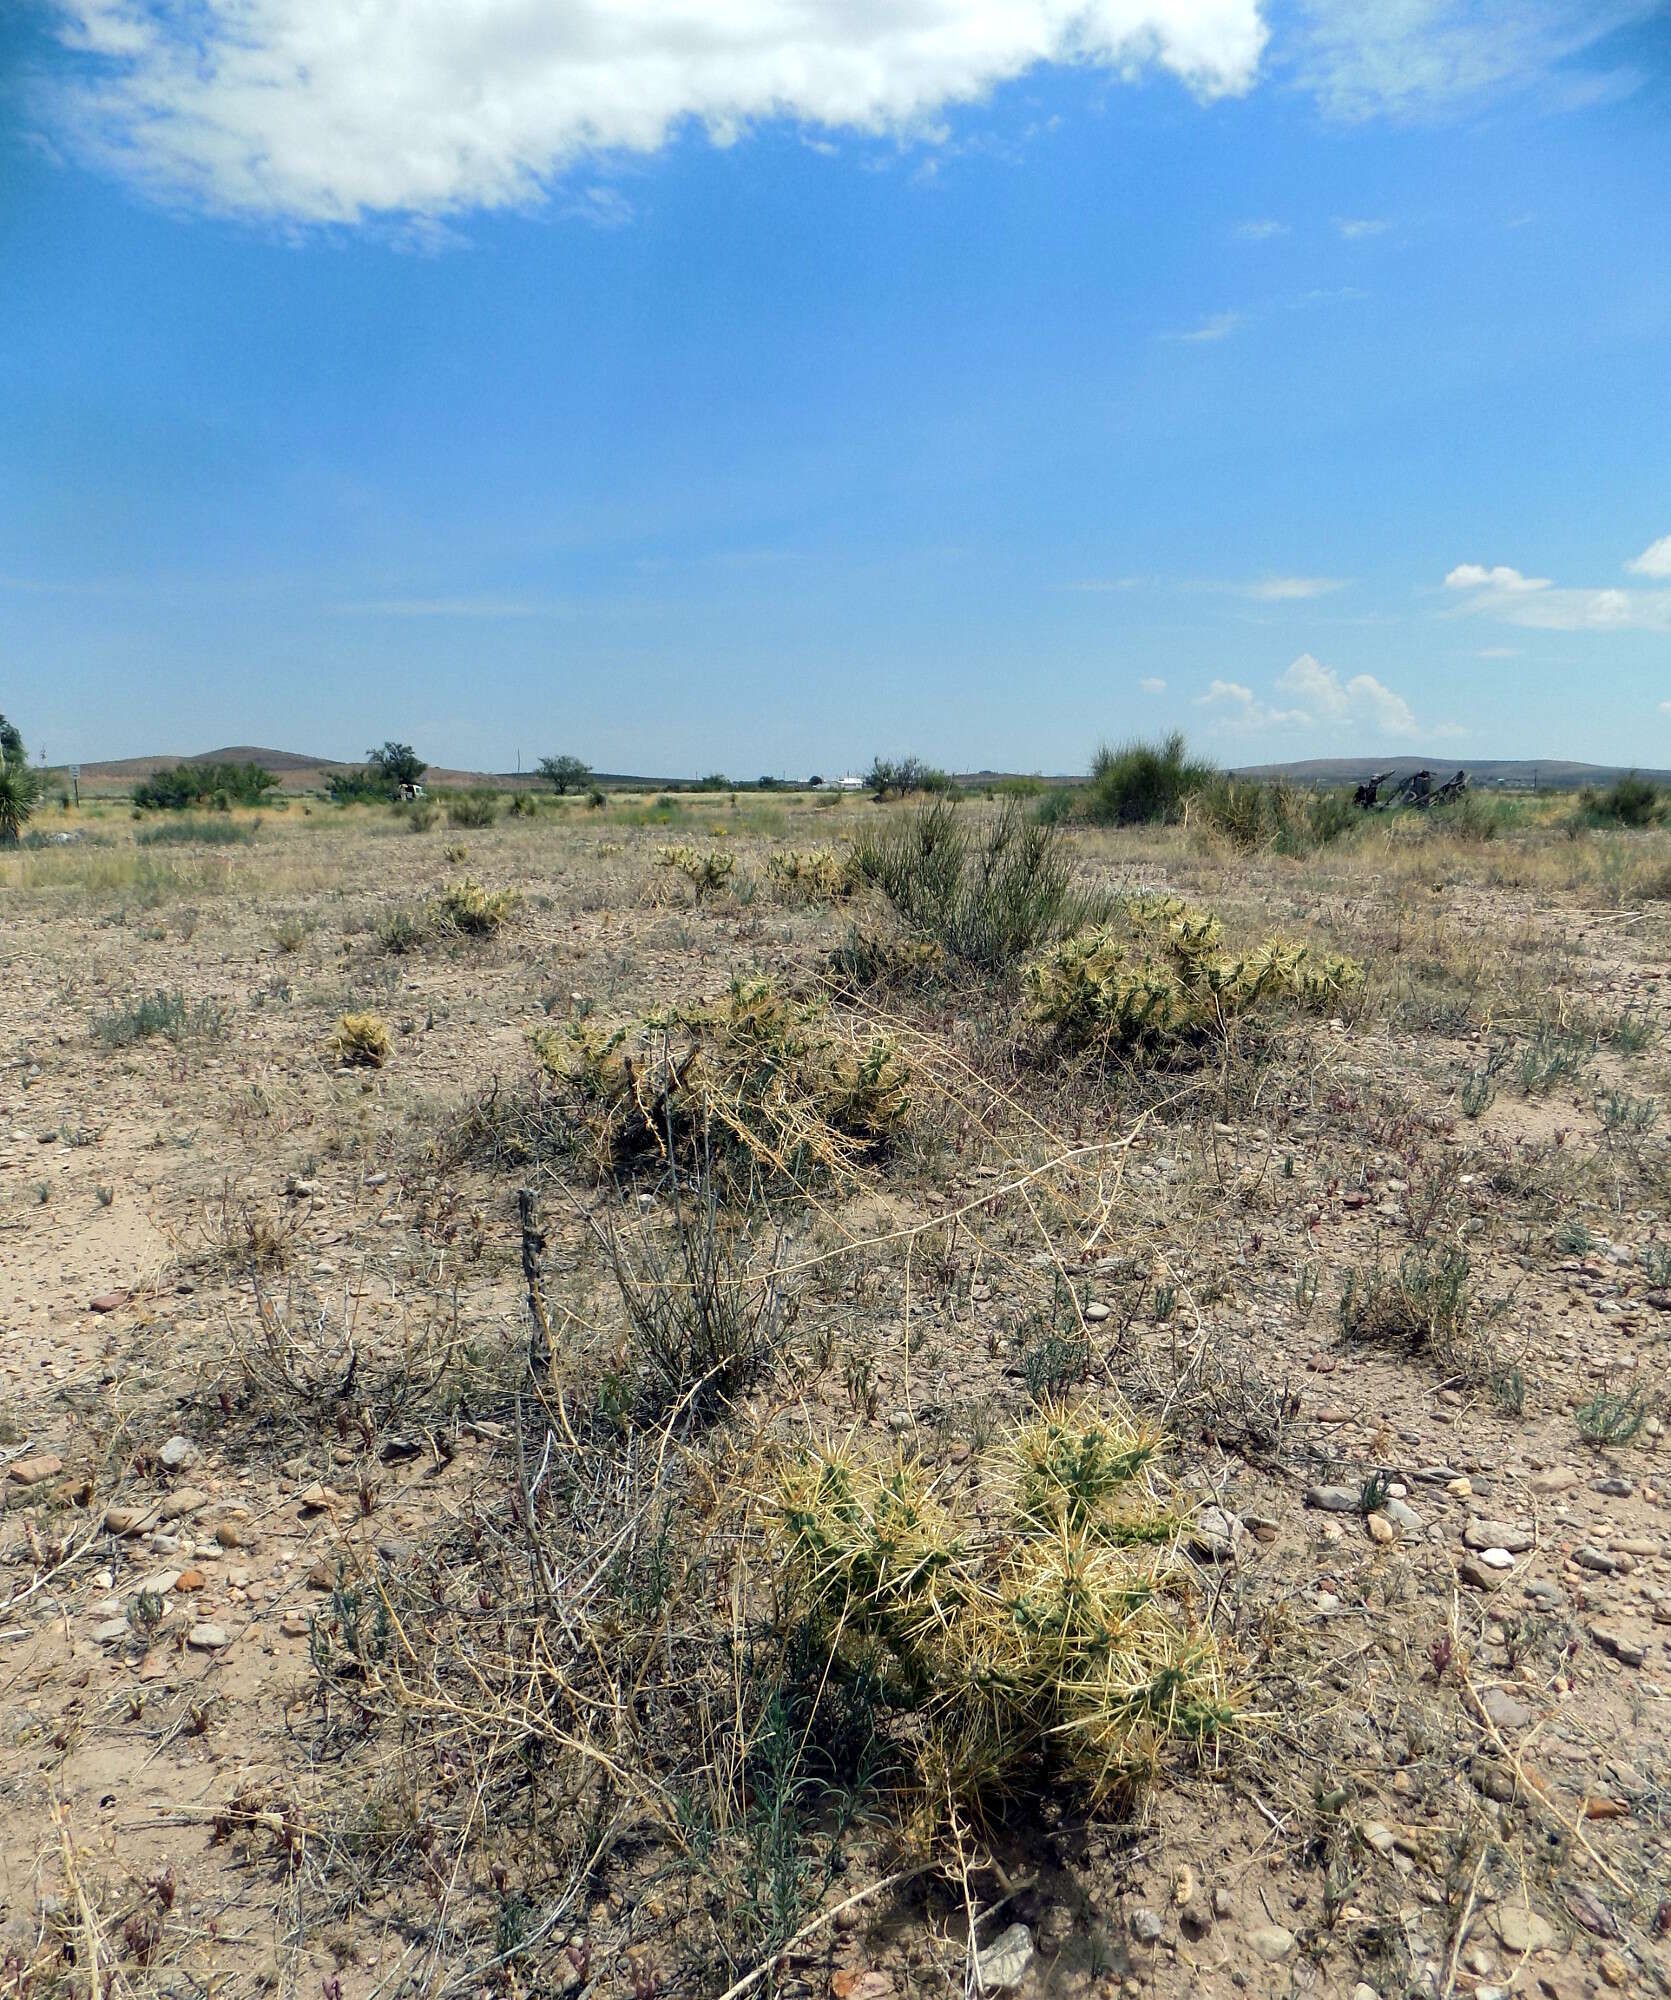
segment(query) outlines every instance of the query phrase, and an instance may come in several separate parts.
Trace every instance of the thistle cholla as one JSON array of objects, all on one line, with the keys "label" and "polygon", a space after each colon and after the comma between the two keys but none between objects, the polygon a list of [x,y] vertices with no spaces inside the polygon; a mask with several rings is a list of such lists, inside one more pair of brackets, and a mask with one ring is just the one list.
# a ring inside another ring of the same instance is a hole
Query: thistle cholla
[{"label": "thistle cholla", "polygon": [[1120,1051],[1202,1041],[1263,1005],[1281,1000],[1314,1012],[1347,1003],[1363,986],[1364,972],[1357,960],[1272,937],[1240,956],[1224,952],[1219,918],[1175,897],[1150,893],[1129,897],[1119,918],[1067,937],[1027,970],[1026,981],[1035,1016],[1069,1046]]},{"label": "thistle cholla", "polygon": [[1054,1759],[1096,1800],[1128,1796],[1151,1775],[1169,1738],[1203,1745],[1236,1720],[1219,1643],[1191,1609],[1188,1565],[1178,1553],[1179,1521],[1155,1500],[1144,1474],[1160,1443],[1155,1432],[1087,1403],[1044,1406],[1000,1446],[1010,1519],[996,1538],[981,1535],[920,1462],[906,1455],[887,1467],[863,1466],[843,1446],[803,1455],[781,1474],[770,1524],[793,1597],[810,1608],[828,1636],[835,1670],[879,1676],[887,1700],[917,1719],[912,1735],[925,1831],[947,1809],[1014,1793]]}]

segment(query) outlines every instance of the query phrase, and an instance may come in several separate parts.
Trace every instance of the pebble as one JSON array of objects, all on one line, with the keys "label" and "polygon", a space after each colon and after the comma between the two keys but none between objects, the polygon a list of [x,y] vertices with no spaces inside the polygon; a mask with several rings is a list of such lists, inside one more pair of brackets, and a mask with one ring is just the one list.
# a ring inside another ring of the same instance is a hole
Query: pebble
[{"label": "pebble", "polygon": [[1499,1938],[1506,1950],[1519,1954],[1545,1950],[1556,1941],[1556,1931],[1546,1919],[1520,1905],[1510,1904],[1498,1910],[1495,1919],[1495,1927]]},{"label": "pebble", "polygon": [[1646,1655],[1644,1647],[1623,1634],[1602,1626],[1592,1626],[1590,1636],[1598,1648],[1626,1666],[1638,1668],[1644,1664]]},{"label": "pebble", "polygon": [[1530,1473],[1527,1482],[1532,1491],[1544,1494],[1554,1494],[1572,1490],[1579,1482],[1577,1473],[1568,1468],[1551,1468]]},{"label": "pebble", "polygon": [[1371,1539],[1382,1545],[1389,1545],[1397,1539],[1397,1530],[1393,1524],[1383,1513],[1377,1512],[1368,1516],[1366,1520],[1366,1529]]},{"label": "pebble", "polygon": [[158,1518],[167,1521],[187,1519],[199,1512],[207,1503],[208,1496],[200,1490],[189,1486],[180,1488],[165,1497],[158,1511]]},{"label": "pebble", "polygon": [[1422,1516],[1401,1497],[1395,1494],[1388,1498],[1382,1511],[1405,1534],[1414,1534],[1422,1531],[1425,1524]]},{"label": "pebble", "polygon": [[1202,1508],[1190,1524],[1189,1547],[1196,1556],[1210,1560],[1220,1560],[1233,1557],[1237,1547],[1245,1532],[1244,1525],[1236,1515],[1215,1505]]},{"label": "pebble", "polygon": [[1486,1565],[1482,1558],[1475,1556],[1466,1556],[1458,1563],[1458,1573],[1462,1581],[1480,1592],[1492,1592],[1498,1589],[1502,1581],[1501,1573]]},{"label": "pebble", "polygon": [[1129,1920],[1129,1926],[1132,1936],[1140,1943],[1152,1945],[1158,1942],[1163,1932],[1162,1921],[1156,1912],[1146,1907],[1140,1907],[1133,1911]]},{"label": "pebble", "polygon": [[194,1649],[204,1651],[215,1651],[225,1648],[229,1642],[229,1635],[223,1626],[210,1622],[193,1624],[188,1633],[187,1644]]},{"label": "pebble", "polygon": [[130,1635],[130,1627],[125,1617],[118,1617],[107,1620],[96,1627],[93,1633],[94,1641],[102,1645],[108,1645],[120,1643]]},{"label": "pebble", "polygon": [[159,1451],[159,1461],[170,1473],[183,1470],[192,1463],[196,1456],[195,1447],[184,1436],[177,1434],[168,1439]]},{"label": "pebble", "polygon": [[1507,1549],[1500,1547],[1487,1547],[1479,1551],[1479,1559],[1482,1564],[1494,1570],[1505,1571],[1512,1569],[1514,1559]]},{"label": "pebble", "polygon": [[1255,1930],[1250,1934],[1249,1942],[1257,1955],[1269,1963],[1278,1963],[1293,1950],[1296,1940],[1293,1933],[1281,1925],[1268,1925]]},{"label": "pebble", "polygon": [[1502,1688],[1487,1689],[1481,1698],[1484,1711],[1499,1729],[1517,1731],[1526,1727],[1533,1720],[1533,1710]]}]

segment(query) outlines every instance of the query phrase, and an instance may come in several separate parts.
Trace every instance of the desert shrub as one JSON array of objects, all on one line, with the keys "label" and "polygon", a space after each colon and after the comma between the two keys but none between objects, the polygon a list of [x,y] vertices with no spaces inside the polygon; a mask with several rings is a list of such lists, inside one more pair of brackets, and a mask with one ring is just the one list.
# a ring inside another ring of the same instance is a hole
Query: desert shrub
[{"label": "desert shrub", "polygon": [[393,956],[406,955],[420,948],[428,934],[428,925],[422,912],[398,908],[379,919],[374,928],[375,941],[381,950]]},{"label": "desert shrub", "polygon": [[140,810],[178,810],[209,804],[223,810],[232,804],[259,805],[267,792],[279,783],[275,775],[253,762],[241,763],[182,763],[168,771],[159,772],[133,789],[132,804]]},{"label": "desert shrub", "polygon": [[604,1029],[591,1016],[532,1032],[531,1045],[546,1075],[561,1091],[570,1135],[589,1154],[596,1172],[610,1175],[692,1161],[712,1145],[726,1177],[744,1183],[757,1176],[798,1183],[810,1175],[843,1175],[877,1153],[902,1124],[909,1109],[909,1072],[894,1043],[886,1036],[840,1031],[818,1003],[788,1000],[767,979],[737,980],[725,1000],[656,1017],[635,1028]]},{"label": "desert shrub", "polygon": [[898,759],[875,758],[865,781],[874,798],[882,800],[892,797],[902,799],[914,793],[956,794],[958,788],[949,774],[914,755]]},{"label": "desert shrub", "polygon": [[591,777],[590,767],[581,759],[572,755],[542,756],[537,767],[538,772],[559,796],[587,785]]},{"label": "desert shrub", "polygon": [[1192,795],[1188,808],[1190,821],[1247,852],[1268,846],[1284,853],[1304,855],[1335,841],[1364,823],[1362,815],[1347,791],[1312,791],[1289,783],[1214,776]]},{"label": "desert shrub", "polygon": [[983,970],[1001,970],[1054,935],[1085,920],[1089,907],[1072,888],[1072,872],[1058,829],[1028,818],[1015,800],[974,831],[953,801],[940,799],[883,828],[867,828],[855,844],[852,867],[861,881],[880,890],[905,925],[955,958]]},{"label": "desert shrub", "polygon": [[921,988],[936,985],[947,977],[953,965],[943,947],[933,939],[901,931],[872,928],[855,923],[831,953],[826,966],[836,988],[857,994],[879,985]]},{"label": "desert shrub", "polygon": [[1004,1533],[982,1533],[956,1491],[942,1495],[931,1471],[907,1455],[886,1466],[864,1464],[845,1445],[809,1452],[789,1463],[780,1478],[768,1531],[794,1604],[810,1607],[837,1677],[869,1676],[884,1708],[911,1718],[900,1745],[914,1763],[921,1820],[938,1826],[950,1805],[979,1809],[996,1797],[1044,1787],[1061,1770],[1094,1801],[1127,1797],[1151,1776],[1169,1740],[1201,1747],[1234,1723],[1236,1712],[1219,1643],[1194,1611],[1187,1567],[1177,1555],[1178,1522],[1158,1505],[1143,1476],[1159,1441],[1123,1417],[1086,1404],[1047,1406],[1002,1442],[999,1481],[1010,1511]]},{"label": "desert shrub", "polygon": [[380,1068],[386,1063],[390,1052],[390,1035],[386,1024],[376,1013],[345,1013],[339,1018],[331,1038],[331,1046],[340,1061],[351,1065]]},{"label": "desert shrub", "polygon": [[1586,788],[1580,795],[1580,817],[1589,825],[1640,828],[1656,824],[1664,817],[1664,807],[1659,787],[1636,773],[1629,773],[1604,789]]},{"label": "desert shrub", "polygon": [[42,783],[41,774],[29,765],[23,737],[17,728],[0,715],[0,847],[17,845],[38,803]]},{"label": "desert shrub", "polygon": [[510,890],[489,892],[471,878],[466,877],[445,886],[438,900],[440,918],[453,928],[468,935],[487,936],[495,934],[512,916],[521,901],[516,891]]},{"label": "desert shrub", "polygon": [[136,845],[144,846],[205,844],[210,845],[253,844],[257,827],[253,824],[236,822],[227,818],[187,815],[140,829],[135,835]]},{"label": "desert shrub", "polygon": [[1213,785],[1219,774],[1211,764],[1189,756],[1183,734],[1175,732],[1158,746],[1134,741],[1116,748],[1100,747],[1093,761],[1090,780],[1082,796],[1082,809],[1086,818],[1098,824],[1129,825],[1173,821],[1182,817],[1189,798]]},{"label": "desert shrub", "polygon": [[1464,1252],[1452,1249],[1436,1250],[1419,1247],[1406,1251],[1395,1268],[1378,1262],[1349,1270],[1338,1307],[1341,1332],[1347,1342],[1394,1346],[1412,1354],[1427,1354],[1447,1373],[1474,1384],[1488,1380],[1494,1363],[1486,1342],[1483,1316],[1472,1286],[1470,1261]]},{"label": "desert shrub", "polygon": [[682,873],[691,884],[695,902],[699,905],[729,881],[735,870],[735,856],[723,850],[701,850],[686,844],[662,846],[657,851],[657,865]]},{"label": "desert shrub", "polygon": [[600,786],[594,785],[589,788],[586,798],[586,804],[589,809],[595,810],[604,808],[607,804],[607,796]]},{"label": "desert shrub", "polygon": [[93,1037],[108,1048],[125,1048],[158,1034],[178,1043],[191,1036],[217,1032],[224,1020],[215,1002],[205,1000],[191,1005],[180,990],[159,990],[134,998],[93,1019]]},{"label": "desert shrub", "polygon": [[397,802],[392,809],[395,817],[404,824],[408,831],[414,833],[427,832],[436,824],[437,809],[434,803],[426,798]]},{"label": "desert shrub", "polygon": [[1174,897],[1146,893],[1127,898],[1110,920],[1067,937],[1027,970],[1026,983],[1035,1016],[1065,1048],[1112,1054],[1188,1047],[1221,1036],[1235,1019],[1280,1001],[1315,1012],[1342,1005],[1361,990],[1364,972],[1355,960],[1272,937],[1239,956],[1224,952],[1219,918]]},{"label": "desert shrub", "polygon": [[829,848],[817,848],[809,850],[777,850],[767,857],[767,874],[786,900],[805,902],[834,902],[850,894],[855,886],[855,869]]},{"label": "desert shrub", "polygon": [[499,816],[499,799],[497,794],[485,789],[452,795],[446,801],[447,822],[450,826],[473,830],[492,826]]}]

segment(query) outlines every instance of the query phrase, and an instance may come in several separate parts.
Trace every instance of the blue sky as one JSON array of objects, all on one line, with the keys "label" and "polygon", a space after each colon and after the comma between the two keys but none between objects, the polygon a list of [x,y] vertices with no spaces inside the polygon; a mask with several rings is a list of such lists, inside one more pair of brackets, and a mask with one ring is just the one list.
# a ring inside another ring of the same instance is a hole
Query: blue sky
[{"label": "blue sky", "polygon": [[1325,754],[1530,755],[1671,765],[1671,6],[1628,0],[950,0],[364,0],[81,0],[14,10],[0,35],[0,706],[56,761],[252,743],[346,756],[395,734],[437,761],[500,768],[566,749],[606,769],[828,772],[908,749],[955,767],[1081,770],[1098,740],[1178,726],[1226,762]]}]

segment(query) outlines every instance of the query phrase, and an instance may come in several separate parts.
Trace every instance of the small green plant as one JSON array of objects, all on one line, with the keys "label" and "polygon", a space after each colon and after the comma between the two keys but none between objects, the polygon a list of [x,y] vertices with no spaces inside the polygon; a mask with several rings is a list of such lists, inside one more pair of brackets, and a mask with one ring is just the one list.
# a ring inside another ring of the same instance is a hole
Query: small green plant
[{"label": "small green plant", "polygon": [[1578,1218],[1572,1217],[1564,1220],[1556,1226],[1553,1237],[1554,1249],[1563,1254],[1581,1257],[1589,1254],[1594,1247],[1594,1238],[1585,1224]]},{"label": "small green plant", "polygon": [[189,815],[141,828],[135,835],[136,845],[142,847],[197,845],[248,845],[254,842],[258,822],[239,822],[226,818]]},{"label": "small green plant", "polygon": [[1471,1120],[1480,1117],[1495,1100],[1496,1090],[1495,1083],[1486,1071],[1472,1071],[1464,1080],[1460,1094],[1460,1103],[1465,1116]]},{"label": "small green plant", "polygon": [[1359,1498],[1359,1511],[1366,1517],[1380,1510],[1390,1496],[1390,1475],[1378,1469],[1361,1483]]},{"label": "small green plant", "polygon": [[158,1034],[179,1043],[189,1035],[211,1032],[221,1024],[221,1014],[212,1002],[205,1001],[189,1006],[182,991],[157,989],[95,1018],[91,1029],[96,1040],[108,1048],[125,1048]]},{"label": "small green plant", "polygon": [[1531,1041],[1522,1049],[1515,1070],[1517,1080],[1527,1096],[1544,1093],[1578,1076],[1593,1055],[1593,1043],[1586,1038],[1567,1030],[1546,1023],[1539,1025]]},{"label": "small green plant", "polygon": [[1658,1289],[1671,1288],[1671,1245],[1652,1243],[1644,1246],[1640,1254],[1640,1262],[1649,1286]]},{"label": "small green plant", "polygon": [[378,948],[389,955],[404,956],[418,950],[427,938],[428,925],[421,911],[398,909],[380,918],[375,925],[374,934]]},{"label": "small green plant", "polygon": [[1050,1329],[1029,1343],[1022,1354],[1022,1367],[1030,1399],[1037,1404],[1059,1396],[1070,1387],[1083,1383],[1089,1372],[1092,1358],[1089,1339],[1082,1333],[1068,1333]]},{"label": "small green plant", "polygon": [[1651,1097],[1637,1098],[1622,1092],[1611,1092],[1597,1100],[1596,1109],[1604,1129],[1609,1134],[1630,1137],[1642,1136],[1648,1132],[1657,1121],[1657,1100]]},{"label": "small green plant", "polygon": [[1634,1387],[1624,1394],[1603,1390],[1580,1404],[1574,1412],[1579,1436],[1585,1443],[1600,1449],[1618,1448],[1633,1442],[1643,1430],[1647,1415],[1639,1390]]},{"label": "small green plant", "polygon": [[1500,1364],[1490,1371],[1488,1386],[1494,1403],[1501,1415],[1518,1418],[1524,1414],[1526,1403],[1526,1384],[1522,1370],[1514,1364]]}]

